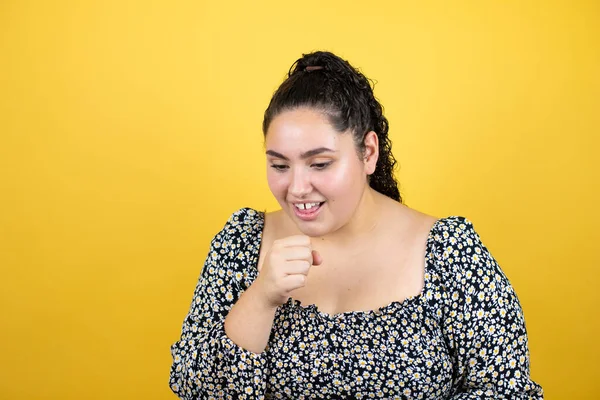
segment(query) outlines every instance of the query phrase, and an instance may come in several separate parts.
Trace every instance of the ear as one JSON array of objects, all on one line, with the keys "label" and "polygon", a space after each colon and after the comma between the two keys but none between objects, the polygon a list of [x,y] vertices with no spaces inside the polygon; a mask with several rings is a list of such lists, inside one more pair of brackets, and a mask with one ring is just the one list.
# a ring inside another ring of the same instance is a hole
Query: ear
[{"label": "ear", "polygon": [[363,158],[364,165],[366,174],[370,175],[374,173],[378,159],[379,153],[379,142],[377,134],[373,131],[369,131],[364,138],[364,146],[365,148]]}]

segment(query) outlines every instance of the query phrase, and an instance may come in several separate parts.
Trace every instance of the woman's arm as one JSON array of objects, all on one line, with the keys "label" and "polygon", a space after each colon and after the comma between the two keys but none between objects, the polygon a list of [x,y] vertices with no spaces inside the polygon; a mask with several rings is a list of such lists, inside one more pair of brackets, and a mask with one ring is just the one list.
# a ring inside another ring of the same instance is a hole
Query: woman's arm
[{"label": "woman's arm", "polygon": [[446,239],[438,259],[449,273],[446,280],[447,298],[444,313],[446,319],[443,326],[445,336],[451,351],[455,372],[453,400],[498,399],[543,399],[543,389],[530,378],[528,341],[523,312],[515,291],[469,221],[463,218],[454,220],[441,235]]},{"label": "woman's arm", "polygon": [[252,284],[242,295],[230,311],[225,320],[225,330],[229,338],[243,348],[255,353],[262,353],[265,349],[268,343],[277,307],[273,307],[269,305],[264,301],[264,295],[257,293],[257,288]]},{"label": "woman's arm", "polygon": [[182,399],[226,398],[233,399],[263,399],[266,386],[266,357],[264,353],[258,354],[240,347],[229,338],[225,332],[224,325],[225,318],[247,286],[245,282],[249,268],[255,267],[248,264],[248,246],[255,245],[252,241],[256,239],[255,211],[243,209],[233,214],[223,229],[212,240],[210,250],[194,293],[192,304],[188,314],[184,321],[180,340],[171,346],[173,361],[170,377],[170,388]]}]

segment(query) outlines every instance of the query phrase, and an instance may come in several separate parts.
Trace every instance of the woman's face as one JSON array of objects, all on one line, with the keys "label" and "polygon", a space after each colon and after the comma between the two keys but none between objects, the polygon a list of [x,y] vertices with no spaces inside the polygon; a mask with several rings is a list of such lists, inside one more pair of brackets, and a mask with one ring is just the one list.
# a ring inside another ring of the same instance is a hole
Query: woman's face
[{"label": "woman's face", "polygon": [[364,161],[359,158],[351,133],[340,133],[334,130],[322,112],[307,108],[301,108],[283,112],[273,119],[266,134],[267,176],[270,189],[282,208],[290,217],[304,234],[311,236],[322,236],[337,230],[346,224],[354,213],[365,191],[368,187],[367,175],[374,171],[374,162]]}]

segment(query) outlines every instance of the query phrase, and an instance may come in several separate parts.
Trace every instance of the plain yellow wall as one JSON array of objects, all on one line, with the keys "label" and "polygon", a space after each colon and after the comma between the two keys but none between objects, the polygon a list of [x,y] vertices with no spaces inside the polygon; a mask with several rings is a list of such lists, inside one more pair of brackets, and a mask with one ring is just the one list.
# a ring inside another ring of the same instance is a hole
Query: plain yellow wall
[{"label": "plain yellow wall", "polygon": [[544,386],[548,399],[600,399],[599,362],[599,199],[598,136],[600,132],[600,3],[596,1],[364,1],[140,1],[4,1],[0,2],[0,277],[1,339],[0,399],[169,399],[170,344],[176,340],[211,239],[232,211],[244,206],[272,210],[276,207],[265,181],[261,130],[262,112],[290,65],[303,52],[324,48],[341,54],[377,81],[376,93],[386,108],[396,155],[401,165],[398,175],[408,205],[437,216],[464,215],[471,219],[515,286],[526,311],[534,378]]}]

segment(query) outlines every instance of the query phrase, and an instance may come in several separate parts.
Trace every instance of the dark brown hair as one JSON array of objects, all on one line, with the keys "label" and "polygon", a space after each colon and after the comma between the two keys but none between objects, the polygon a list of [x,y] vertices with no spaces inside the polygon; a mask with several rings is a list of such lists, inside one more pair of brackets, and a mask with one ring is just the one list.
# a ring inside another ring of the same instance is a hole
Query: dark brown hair
[{"label": "dark brown hair", "polygon": [[265,136],[273,119],[283,111],[306,107],[321,111],[325,114],[336,131],[341,132],[351,131],[360,157],[365,151],[364,138],[368,132],[373,131],[377,134],[379,142],[379,156],[374,173],[369,176],[369,184],[371,188],[399,202],[402,200],[394,173],[397,162],[391,151],[391,142],[388,136],[388,122],[383,113],[383,108],[374,95],[371,81],[346,61],[330,52],[317,51],[309,54],[305,54],[292,65],[285,80],[275,92],[265,113],[263,123],[263,132]]}]

